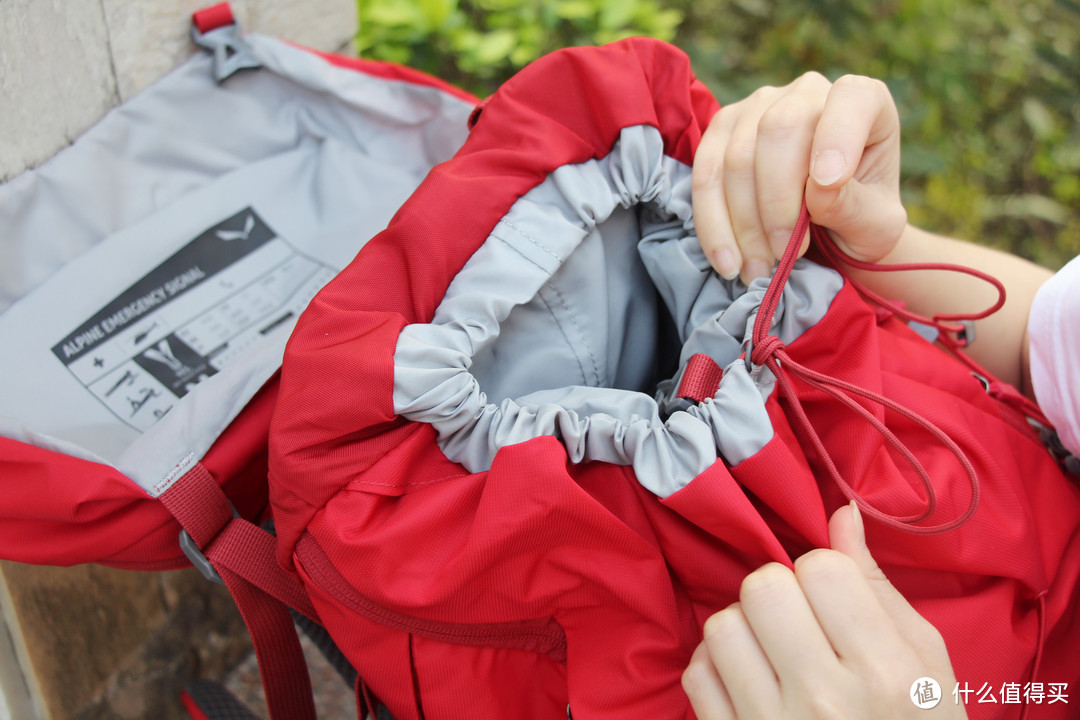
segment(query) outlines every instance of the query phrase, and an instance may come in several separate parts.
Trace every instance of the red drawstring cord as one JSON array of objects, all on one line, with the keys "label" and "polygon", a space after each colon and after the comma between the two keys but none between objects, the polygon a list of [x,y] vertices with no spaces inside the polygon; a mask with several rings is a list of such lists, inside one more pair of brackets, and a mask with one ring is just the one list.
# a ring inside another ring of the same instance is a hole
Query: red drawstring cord
[{"label": "red drawstring cord", "polygon": [[[809,213],[804,203],[791,238],[766,291],[755,320],[751,338],[750,360],[755,364],[767,367],[777,379],[780,390],[791,406],[799,425],[810,441],[830,476],[848,499],[856,501],[862,513],[886,525],[916,534],[929,534],[945,532],[959,527],[973,515],[979,503],[980,487],[974,467],[957,444],[938,427],[917,413],[879,394],[806,367],[792,359],[779,338],[768,333],[776,310],[810,223]],[[909,465],[920,479],[927,497],[927,510],[912,516],[898,516],[885,513],[867,503],[842,476],[806,414],[789,377],[789,373],[811,386],[826,393],[867,421]],[[972,497],[965,512],[957,518],[940,524],[924,526],[913,524],[931,517],[936,507],[936,494],[928,473],[912,452],[887,426],[850,396],[857,395],[878,404],[911,420],[940,442],[955,456],[969,479]],[[981,272],[962,267],[942,264],[906,265],[875,265],[844,257],[846,263],[869,270],[939,269],[965,272],[985,279],[999,289],[999,301],[989,310],[977,315],[944,315],[933,318],[930,323],[940,326],[945,321],[977,319],[996,311],[1004,302],[1004,289],[1000,282]],[[815,227],[815,239],[825,236],[827,242],[826,253],[841,254],[824,232]],[[926,319],[897,308],[897,315],[922,322]],[[866,291],[867,297],[887,307],[892,306],[872,292]],[[860,292],[866,289],[853,283]]]},{"label": "red drawstring cord", "polygon": [[1006,298],[1005,287],[1000,280],[984,272],[965,266],[942,263],[881,264],[862,261],[843,253],[824,229],[819,226],[813,226],[811,230],[815,241],[822,252],[834,265],[841,263],[858,269],[875,272],[886,272],[912,270],[940,270],[967,274],[986,282],[997,290],[998,298],[992,306],[976,313],[936,314],[929,319],[897,306],[885,299],[857,281],[848,279],[860,293],[874,302],[890,309],[905,320],[914,321],[936,326],[940,329],[955,333],[963,332],[964,326],[960,324],[948,325],[950,321],[978,320],[988,317],[1003,307]]},{"label": "red drawstring cord", "polygon": [[[965,331],[964,321],[974,321],[988,317],[1003,307],[1006,300],[1006,291],[1003,283],[998,279],[980,270],[960,265],[937,263],[879,264],[855,259],[840,250],[825,229],[812,224],[810,228],[815,244],[827,260],[835,266],[844,265],[870,272],[891,272],[911,270],[938,270],[963,273],[981,280],[994,287],[998,295],[996,303],[977,313],[937,314],[928,318],[912,312],[887,300],[861,283],[849,277],[848,282],[864,297],[905,320],[935,327],[940,332],[937,340],[973,372],[985,379],[992,379],[992,374],[962,351],[969,343],[969,339],[959,340],[954,336]],[[1008,400],[1025,415],[1045,426],[1051,425],[1036,403],[1018,393],[1010,393]]]}]

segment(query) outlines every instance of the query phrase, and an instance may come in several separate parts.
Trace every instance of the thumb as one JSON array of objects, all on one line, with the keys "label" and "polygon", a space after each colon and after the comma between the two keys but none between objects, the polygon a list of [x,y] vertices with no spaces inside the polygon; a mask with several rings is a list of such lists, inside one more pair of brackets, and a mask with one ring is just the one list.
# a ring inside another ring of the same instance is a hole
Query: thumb
[{"label": "thumb", "polygon": [[862,516],[854,499],[850,504],[839,508],[830,519],[828,527],[831,547],[853,559],[865,578],[881,605],[894,620],[900,630],[920,628],[926,621],[921,617],[887,578],[871,554],[866,544]]},{"label": "thumb", "polygon": [[830,230],[832,236],[846,253],[859,260],[874,262],[884,256],[895,245],[907,224],[907,215],[898,193],[887,186],[874,183],[864,183],[855,178],[846,178],[824,188],[811,176],[806,187],[806,203],[812,219],[815,223]]},{"label": "thumb", "polygon": [[852,181],[856,163],[850,163],[843,148],[829,148],[815,152],[811,161],[806,188],[806,199],[811,215],[818,224],[829,227],[842,224],[849,219],[853,211],[852,206],[857,205],[858,197],[852,198],[848,185]]},{"label": "thumb", "polygon": [[809,174],[805,195],[807,207],[814,222],[831,231],[832,236],[850,256],[865,261],[876,261],[890,251],[906,225],[906,218],[899,192],[900,126],[895,103],[883,82],[864,77],[846,76],[836,81],[829,92],[816,127],[811,148]]}]

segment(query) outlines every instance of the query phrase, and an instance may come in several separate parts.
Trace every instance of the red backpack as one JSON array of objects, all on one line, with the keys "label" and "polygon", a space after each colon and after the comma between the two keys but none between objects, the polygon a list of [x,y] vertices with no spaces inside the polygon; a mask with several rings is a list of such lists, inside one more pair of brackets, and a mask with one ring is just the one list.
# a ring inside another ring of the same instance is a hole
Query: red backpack
[{"label": "red backpack", "polygon": [[944,701],[965,701],[970,717],[1065,717],[1072,714],[1066,691],[1080,680],[1076,615],[1080,494],[1042,445],[1024,413],[1037,414],[1010,390],[913,332],[899,307],[867,301],[832,263],[786,258],[773,277],[744,286],[715,276],[699,249],[690,212],[690,169],[695,149],[717,105],[678,50],[659,42],[635,38],[605,47],[562,50],[527,67],[472,114],[470,136],[453,159],[435,168],[382,232],[316,296],[296,326],[286,351],[270,439],[270,488],[281,565],[298,574],[319,616],[360,674],[360,693],[379,698],[396,718],[553,718],[681,718],[693,715],[679,683],[707,616],[735,600],[742,577],[767,561],[785,562],[827,542],[826,520],[834,509],[854,498],[863,510],[869,547],[890,579],[944,635],[960,683]]}]

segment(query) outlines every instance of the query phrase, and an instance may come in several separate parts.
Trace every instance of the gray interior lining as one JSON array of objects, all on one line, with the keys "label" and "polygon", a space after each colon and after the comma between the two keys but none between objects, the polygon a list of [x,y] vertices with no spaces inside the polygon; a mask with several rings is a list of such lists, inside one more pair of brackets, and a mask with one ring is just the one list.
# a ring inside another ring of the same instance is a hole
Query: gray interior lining
[{"label": "gray interior lining", "polygon": [[347,264],[368,239],[381,230],[434,164],[450,158],[465,140],[471,104],[438,89],[374,77],[336,66],[309,52],[269,38],[249,34],[242,39],[263,64],[263,69],[240,72],[219,85],[212,75],[212,57],[200,54],[110,114],[53,159],[0,185],[0,363],[0,435],[117,467],[154,495],[164,489],[163,483],[198,459],[280,365],[282,350],[298,311],[267,323],[222,369],[180,397],[153,426],[136,428],[108,408],[50,349],[87,318],[209,228],[250,209],[274,231],[279,257],[287,246],[295,263],[316,269],[305,276],[313,287]]},{"label": "gray interior lining", "polygon": [[[488,469],[499,447],[544,435],[559,437],[573,461],[599,460],[633,466],[640,483],[662,498],[678,490],[720,457],[734,465],[756,452],[773,436],[762,399],[772,392],[774,380],[768,370],[747,367],[739,357],[768,282],[759,278],[748,288],[738,281],[725,281],[711,271],[694,234],[690,201],[690,168],[664,155],[662,141],[655,127],[625,128],[611,153],[602,159],[560,168],[514,204],[451,284],[431,323],[408,325],[400,335],[395,355],[395,410],[404,417],[434,425],[444,454],[474,472]],[[800,259],[786,287],[772,327],[784,343],[791,342],[823,316],[843,281],[836,272]],[[681,369],[692,353],[706,353],[726,370],[716,396],[696,405],[671,397]]]}]

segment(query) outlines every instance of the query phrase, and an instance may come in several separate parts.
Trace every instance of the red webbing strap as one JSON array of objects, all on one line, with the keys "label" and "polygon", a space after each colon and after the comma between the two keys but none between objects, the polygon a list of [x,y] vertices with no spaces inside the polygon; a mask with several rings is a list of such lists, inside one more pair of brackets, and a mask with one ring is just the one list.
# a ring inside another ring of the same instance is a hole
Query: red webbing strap
[{"label": "red webbing strap", "polygon": [[296,611],[317,622],[318,616],[307,593],[298,582],[278,565],[275,559],[275,539],[271,534],[249,522],[240,518],[231,520],[205,552],[205,556],[220,573],[222,569],[231,571]]},{"label": "red webbing strap", "polygon": [[305,658],[286,603],[296,603],[296,610],[317,618],[299,581],[278,566],[275,558],[273,536],[244,519],[234,517],[229,501],[210,473],[198,463],[158,497],[165,507],[174,515],[221,576],[239,609],[252,639],[260,670],[271,720],[316,720],[313,695]]},{"label": "red webbing strap", "polygon": [[719,387],[723,374],[722,368],[709,356],[701,353],[696,353],[689,358],[677,391],[677,396],[701,403],[707,398],[714,397]]},{"label": "red webbing strap", "polygon": [[292,619],[286,606],[236,574],[224,568],[219,571],[240,611],[253,642],[271,720],[316,720],[313,692],[305,657]]},{"label": "red webbing strap", "polygon": [[233,518],[233,510],[226,496],[209,472],[199,463],[174,482],[172,486],[158,497],[161,502],[180,523],[200,548],[205,548]]},{"label": "red webbing strap", "polygon": [[234,16],[228,2],[224,2],[217,5],[202,9],[192,14],[192,21],[200,33],[206,33],[224,26],[230,25],[235,23]]}]

